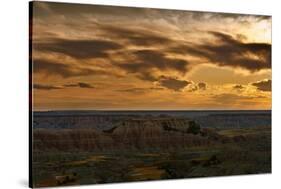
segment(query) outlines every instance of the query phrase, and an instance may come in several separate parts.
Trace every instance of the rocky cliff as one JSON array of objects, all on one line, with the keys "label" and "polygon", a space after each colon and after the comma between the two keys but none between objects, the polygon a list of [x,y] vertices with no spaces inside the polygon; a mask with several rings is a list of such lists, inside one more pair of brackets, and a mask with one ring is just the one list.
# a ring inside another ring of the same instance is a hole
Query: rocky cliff
[{"label": "rocky cliff", "polygon": [[110,127],[104,127],[103,129],[91,128],[60,129],[34,129],[34,133],[33,137],[34,143],[34,149],[39,151],[44,150],[53,150],[74,151],[78,150],[93,151],[135,150],[134,149],[140,150],[157,149],[159,148],[164,149],[184,148],[182,147],[208,145],[217,141],[215,140],[211,140],[206,131],[196,135],[186,132],[189,126],[190,120],[186,119],[162,118],[152,119],[129,119],[121,121]]}]

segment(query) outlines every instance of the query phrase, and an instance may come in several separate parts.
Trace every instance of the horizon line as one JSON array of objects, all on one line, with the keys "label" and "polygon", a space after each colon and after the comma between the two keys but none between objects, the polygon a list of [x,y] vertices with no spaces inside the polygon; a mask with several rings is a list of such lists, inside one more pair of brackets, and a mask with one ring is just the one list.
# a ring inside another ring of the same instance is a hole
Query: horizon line
[{"label": "horizon line", "polygon": [[32,112],[65,112],[70,111],[68,112],[75,111],[111,111],[121,111],[119,112],[126,111],[272,111],[272,109],[193,109],[169,109],[171,110],[167,109],[62,109],[60,110],[32,110]]}]

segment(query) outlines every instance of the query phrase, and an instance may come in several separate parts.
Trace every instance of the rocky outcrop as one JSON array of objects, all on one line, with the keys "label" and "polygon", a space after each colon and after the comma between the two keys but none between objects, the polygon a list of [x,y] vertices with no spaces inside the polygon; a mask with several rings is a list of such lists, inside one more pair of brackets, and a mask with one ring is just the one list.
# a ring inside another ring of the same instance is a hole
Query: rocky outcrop
[{"label": "rocky outcrop", "polygon": [[34,140],[34,149],[38,151],[44,150],[75,151],[92,151],[135,150],[164,149],[172,149],[193,146],[208,145],[217,141],[210,140],[209,138],[199,134],[195,135],[187,132],[190,120],[186,119],[163,118],[159,119],[129,119],[119,123],[109,129],[102,130],[93,128],[89,129],[46,129],[34,129],[33,142]]}]

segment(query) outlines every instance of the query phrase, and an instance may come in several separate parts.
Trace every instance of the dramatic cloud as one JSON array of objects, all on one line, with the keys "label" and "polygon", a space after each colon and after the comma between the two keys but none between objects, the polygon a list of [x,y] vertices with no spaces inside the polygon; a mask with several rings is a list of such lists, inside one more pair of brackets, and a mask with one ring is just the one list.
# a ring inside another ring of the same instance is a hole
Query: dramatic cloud
[{"label": "dramatic cloud", "polygon": [[202,82],[201,82],[199,83],[198,84],[198,88],[201,90],[206,90],[207,84]]},{"label": "dramatic cloud", "polygon": [[78,86],[81,88],[95,88],[93,86],[87,83],[80,83],[82,82],[78,83]]},{"label": "dramatic cloud", "polygon": [[103,25],[105,26],[100,26],[101,29],[107,33],[105,34],[115,37],[120,40],[124,40],[130,44],[132,44],[138,46],[147,46],[160,45],[164,45],[164,44],[168,45],[173,42],[172,40],[166,37],[162,36],[158,34],[158,35],[155,34],[144,30],[136,29],[123,28],[111,26],[107,26]]},{"label": "dramatic cloud", "polygon": [[185,54],[190,55],[201,58],[206,59],[207,62],[215,64],[221,66],[227,66],[238,67],[246,69],[252,72],[258,71],[264,69],[271,69],[271,44],[263,43],[244,43],[234,38],[230,35],[224,33],[216,32],[207,32],[210,34],[216,39],[213,43],[207,42],[204,44],[197,45],[195,44],[190,45],[186,44],[181,44],[176,47],[171,48],[170,52],[181,54]]},{"label": "dramatic cloud", "polygon": [[113,50],[119,49],[122,47],[120,44],[110,41],[105,40],[89,39],[85,40],[69,39],[64,39],[54,38],[52,39],[48,39],[48,41],[44,42],[39,42],[35,43],[34,47],[38,50],[41,51],[53,52],[62,53],[75,58],[104,58],[108,56],[108,51]]},{"label": "dramatic cloud", "polygon": [[107,73],[101,70],[95,70],[87,68],[81,68],[75,67],[69,64],[63,64],[47,60],[41,59],[35,59],[33,62],[33,69],[34,73],[42,73],[46,75],[47,76],[52,75],[56,75],[60,76],[64,78],[79,76],[85,76],[102,74],[106,74]]},{"label": "dramatic cloud", "polygon": [[230,66],[239,67],[247,69],[251,71],[258,71],[258,70],[271,68],[271,45],[263,43],[243,43],[235,39],[230,35],[217,32],[209,32],[212,34],[218,39],[217,44],[209,45],[201,45],[202,48],[205,49],[205,53],[202,54],[207,57],[210,61],[218,64],[224,66]]},{"label": "dramatic cloud", "polygon": [[259,81],[251,84],[256,87],[257,87],[258,90],[264,91],[268,92],[272,90],[271,83],[272,83],[271,80],[262,80],[264,81]]},{"label": "dramatic cloud", "polygon": [[183,80],[178,80],[180,79],[170,77],[162,76],[161,76],[159,80],[159,84],[162,86],[175,91],[179,91],[184,88],[188,85],[192,83],[191,82]]},{"label": "dramatic cloud", "polygon": [[135,51],[132,53],[134,57],[135,58],[131,61],[134,63],[126,63],[118,64],[119,67],[125,70],[129,73],[136,73],[139,78],[144,80],[155,81],[157,77],[155,77],[152,73],[153,69],[156,69],[160,71],[167,71],[172,70],[182,74],[186,73],[188,70],[187,66],[190,64],[185,60],[173,58],[169,58],[163,53],[153,50],[138,50],[140,51]]},{"label": "dramatic cloud", "polygon": [[180,59],[167,58],[163,53],[157,51],[149,50],[139,50],[141,51],[137,51],[134,53],[140,61],[140,63],[145,64],[147,64],[144,66],[148,66],[152,64],[154,67],[159,69],[160,70],[168,70],[170,69],[183,73],[187,72],[188,69],[187,68],[188,62],[184,60]]},{"label": "dramatic cloud", "polygon": [[90,84],[82,82],[78,82],[80,83],[72,84],[66,84],[63,86],[68,87],[73,87],[88,88],[96,88]]},{"label": "dramatic cloud", "polygon": [[188,92],[193,92],[198,90],[199,89],[198,86],[194,85],[191,85],[188,90]]},{"label": "dramatic cloud", "polygon": [[189,83],[187,89],[188,92],[194,92],[199,90],[203,91],[206,90],[207,86],[207,84],[203,82],[201,82],[197,84],[193,82],[189,82],[188,80]]},{"label": "dramatic cloud", "polygon": [[35,84],[33,86],[34,89],[43,90],[50,90],[59,89],[63,89],[60,87],[49,85]]},{"label": "dramatic cloud", "polygon": [[[71,4],[44,2],[35,2],[33,7],[32,30],[31,40],[32,44],[32,70],[35,93],[34,107],[39,110],[52,109],[141,109],[149,108],[154,109],[175,109],[202,108],[213,109],[221,108],[232,109],[271,109],[271,86],[266,79],[271,77],[271,16],[184,11],[95,5]],[[89,95],[91,91],[96,93]]]},{"label": "dramatic cloud", "polygon": [[241,90],[245,88],[243,85],[237,84],[238,85],[234,85],[233,88],[233,89],[237,90]]},{"label": "dramatic cloud", "polygon": [[161,87],[151,87],[149,88],[136,88],[122,89],[118,90],[118,92],[122,92],[135,93],[143,93],[155,90],[160,90],[158,91],[163,90],[165,89]]},{"label": "dramatic cloud", "polygon": [[56,86],[48,85],[38,84],[34,84],[33,87],[34,89],[43,90],[49,90],[62,89],[70,87],[74,87],[87,88],[94,88],[93,86],[87,83],[79,82],[80,83],[72,84],[66,84],[62,86]]}]

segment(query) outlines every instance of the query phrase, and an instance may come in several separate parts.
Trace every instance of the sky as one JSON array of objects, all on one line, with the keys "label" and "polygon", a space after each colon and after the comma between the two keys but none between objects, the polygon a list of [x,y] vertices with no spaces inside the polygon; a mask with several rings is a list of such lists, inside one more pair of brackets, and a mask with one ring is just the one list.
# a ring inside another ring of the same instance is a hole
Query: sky
[{"label": "sky", "polygon": [[33,100],[33,107],[35,111],[54,110],[223,110],[248,110],[271,109],[271,16],[217,13],[156,9],[56,3],[44,2],[33,2],[32,30]]}]

